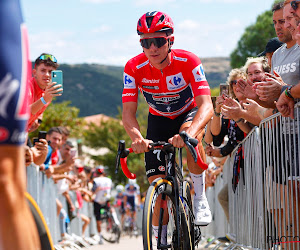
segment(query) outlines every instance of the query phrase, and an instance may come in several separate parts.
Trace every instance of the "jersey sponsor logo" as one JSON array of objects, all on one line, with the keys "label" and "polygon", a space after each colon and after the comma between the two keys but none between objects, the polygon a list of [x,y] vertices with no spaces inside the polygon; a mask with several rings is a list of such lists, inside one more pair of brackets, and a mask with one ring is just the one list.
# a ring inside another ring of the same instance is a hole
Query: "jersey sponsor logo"
[{"label": "jersey sponsor logo", "polygon": [[157,102],[159,101],[165,103],[165,104],[169,104],[171,102],[180,98],[180,95],[178,94],[174,94],[176,95],[165,95],[153,96],[153,100]]},{"label": "jersey sponsor logo", "polygon": [[9,136],[9,132],[6,128],[2,127],[0,127],[0,143],[2,141],[6,141],[7,140]]},{"label": "jersey sponsor logo", "polygon": [[143,78],[142,81],[144,83],[159,83],[160,79],[149,79]]},{"label": "jersey sponsor logo", "polygon": [[160,88],[157,86],[152,86],[142,85],[142,88],[147,89],[153,89],[157,90]]},{"label": "jersey sponsor logo", "polygon": [[124,74],[123,78],[124,82],[124,89],[132,89],[136,88],[135,79],[131,76],[125,73]]},{"label": "jersey sponsor logo", "polygon": [[133,93],[125,93],[127,94],[122,94],[122,97],[133,97],[137,94]]},{"label": "jersey sponsor logo", "polygon": [[158,167],[159,171],[164,172],[165,171],[165,167],[161,165],[161,166]]},{"label": "jersey sponsor logo", "polygon": [[210,87],[208,86],[199,86],[198,89],[210,89]]},{"label": "jersey sponsor logo", "polygon": [[7,74],[1,82],[0,80],[0,116],[4,118],[4,119],[8,119],[9,118],[8,111],[8,106],[11,100],[15,94],[18,90],[20,85],[19,81],[16,79],[12,79],[12,75],[11,74]]},{"label": "jersey sponsor logo", "polygon": [[175,60],[182,61],[186,62],[187,60],[187,58],[183,58],[175,56],[173,57]]},{"label": "jersey sponsor logo", "polygon": [[282,65],[275,67],[274,68],[275,71],[279,74],[284,74],[292,72],[295,72],[297,68],[297,63],[293,62],[295,63],[290,63]]},{"label": "jersey sponsor logo", "polygon": [[203,65],[201,64],[199,65],[195,68],[194,68],[192,72],[194,76],[195,82],[206,81],[205,73],[204,72]]},{"label": "jersey sponsor logo", "polygon": [[151,169],[147,171],[146,170],[146,175],[151,174],[149,173],[154,173],[155,171],[155,169]]},{"label": "jersey sponsor logo", "polygon": [[168,90],[176,90],[181,88],[186,85],[186,83],[183,77],[181,72],[175,75],[169,76],[166,77],[167,86]]}]

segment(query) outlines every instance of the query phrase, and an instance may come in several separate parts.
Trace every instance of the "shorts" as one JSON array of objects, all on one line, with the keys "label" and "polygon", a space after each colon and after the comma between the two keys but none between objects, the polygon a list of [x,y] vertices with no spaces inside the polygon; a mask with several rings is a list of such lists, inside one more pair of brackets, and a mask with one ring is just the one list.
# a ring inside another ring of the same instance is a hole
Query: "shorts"
[{"label": "shorts", "polygon": [[0,25],[0,91],[0,144],[23,145],[27,136],[26,131],[27,120],[29,116],[28,87],[28,79],[31,74],[31,64],[29,64],[29,56],[27,30],[23,22],[19,0],[7,0],[3,1],[0,1],[0,23],[6,25]]},{"label": "shorts", "polygon": [[[169,138],[170,138],[179,133],[180,128],[184,123],[192,121],[197,113],[198,107],[196,107],[174,119],[170,119],[166,117],[160,116],[156,116],[149,113],[148,118],[148,125],[147,134],[146,138],[153,141],[163,141],[167,142]],[[145,153],[146,175],[148,179],[150,176],[161,175],[165,175],[165,154],[162,152],[151,151]]]},{"label": "shorts", "polygon": [[[127,202],[130,206],[130,209],[133,213],[136,209],[135,202],[135,197],[133,196],[128,196],[127,198]],[[127,208],[127,205],[126,206]]]},{"label": "shorts", "polygon": [[96,221],[100,221],[106,219],[107,217],[107,211],[109,208],[107,204],[100,204],[96,202],[92,203],[94,204],[94,214],[96,218]]}]

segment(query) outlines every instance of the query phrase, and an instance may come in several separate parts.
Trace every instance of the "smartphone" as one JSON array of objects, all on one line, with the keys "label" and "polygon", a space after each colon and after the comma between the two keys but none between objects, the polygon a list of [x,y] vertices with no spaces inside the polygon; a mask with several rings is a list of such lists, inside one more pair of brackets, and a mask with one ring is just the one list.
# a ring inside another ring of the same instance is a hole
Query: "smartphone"
[{"label": "smartphone", "polygon": [[77,150],[75,149],[71,149],[70,152],[71,157],[75,157],[76,155]]},{"label": "smartphone", "polygon": [[220,83],[220,96],[223,95],[229,96],[229,85],[225,83]]},{"label": "smartphone", "polygon": [[[56,82],[55,86],[56,84],[60,84],[62,85],[61,88],[63,89],[63,72],[60,70],[53,70],[51,73],[51,80],[52,82]],[[59,92],[57,93],[61,94],[63,93],[63,90]]]},{"label": "smartphone", "polygon": [[47,131],[39,131],[38,138],[39,139],[46,139]]},{"label": "smartphone", "polygon": [[33,144],[34,146],[36,142],[39,142],[39,138],[35,137],[33,139]]}]

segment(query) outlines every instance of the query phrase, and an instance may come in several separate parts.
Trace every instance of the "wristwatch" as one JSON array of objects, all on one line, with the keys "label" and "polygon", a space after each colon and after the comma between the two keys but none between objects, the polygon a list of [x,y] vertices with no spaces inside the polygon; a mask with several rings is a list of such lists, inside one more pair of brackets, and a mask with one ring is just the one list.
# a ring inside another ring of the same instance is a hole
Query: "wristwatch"
[{"label": "wristwatch", "polygon": [[289,98],[294,99],[292,95],[291,94],[291,88],[294,86],[290,86],[286,88],[285,91],[285,95]]}]

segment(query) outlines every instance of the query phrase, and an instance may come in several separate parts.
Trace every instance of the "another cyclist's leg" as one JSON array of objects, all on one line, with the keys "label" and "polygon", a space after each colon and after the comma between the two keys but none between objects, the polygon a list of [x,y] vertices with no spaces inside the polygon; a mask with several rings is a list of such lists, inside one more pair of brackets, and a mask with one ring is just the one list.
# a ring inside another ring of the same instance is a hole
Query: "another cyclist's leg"
[{"label": "another cyclist's leg", "polygon": [[99,240],[99,244],[103,244],[103,241],[101,233],[101,215],[100,211],[103,206],[100,206],[102,205],[94,201],[94,214],[96,219],[97,229],[98,234],[100,239]]},{"label": "another cyclist's leg", "polygon": [[[190,173],[191,178],[193,182],[194,188],[194,203],[195,225],[206,226],[211,222],[212,218],[211,212],[209,206],[205,193],[205,171],[196,164],[191,154],[187,149],[187,162]],[[201,142],[204,135],[204,130],[202,130],[197,137],[200,143],[198,145],[199,150],[201,158],[205,163],[205,153]],[[191,124],[191,122],[186,122],[181,127],[180,131],[186,130]]]},{"label": "another cyclist's leg", "polygon": [[26,28],[23,23],[21,10],[19,1],[15,0],[0,1],[0,81],[0,87],[1,91],[0,98],[0,186],[0,249],[39,249],[40,247],[37,231],[33,218],[25,198],[26,184],[24,149],[24,143],[26,138],[25,131],[28,117],[27,86],[27,81],[29,66],[27,35]]}]

